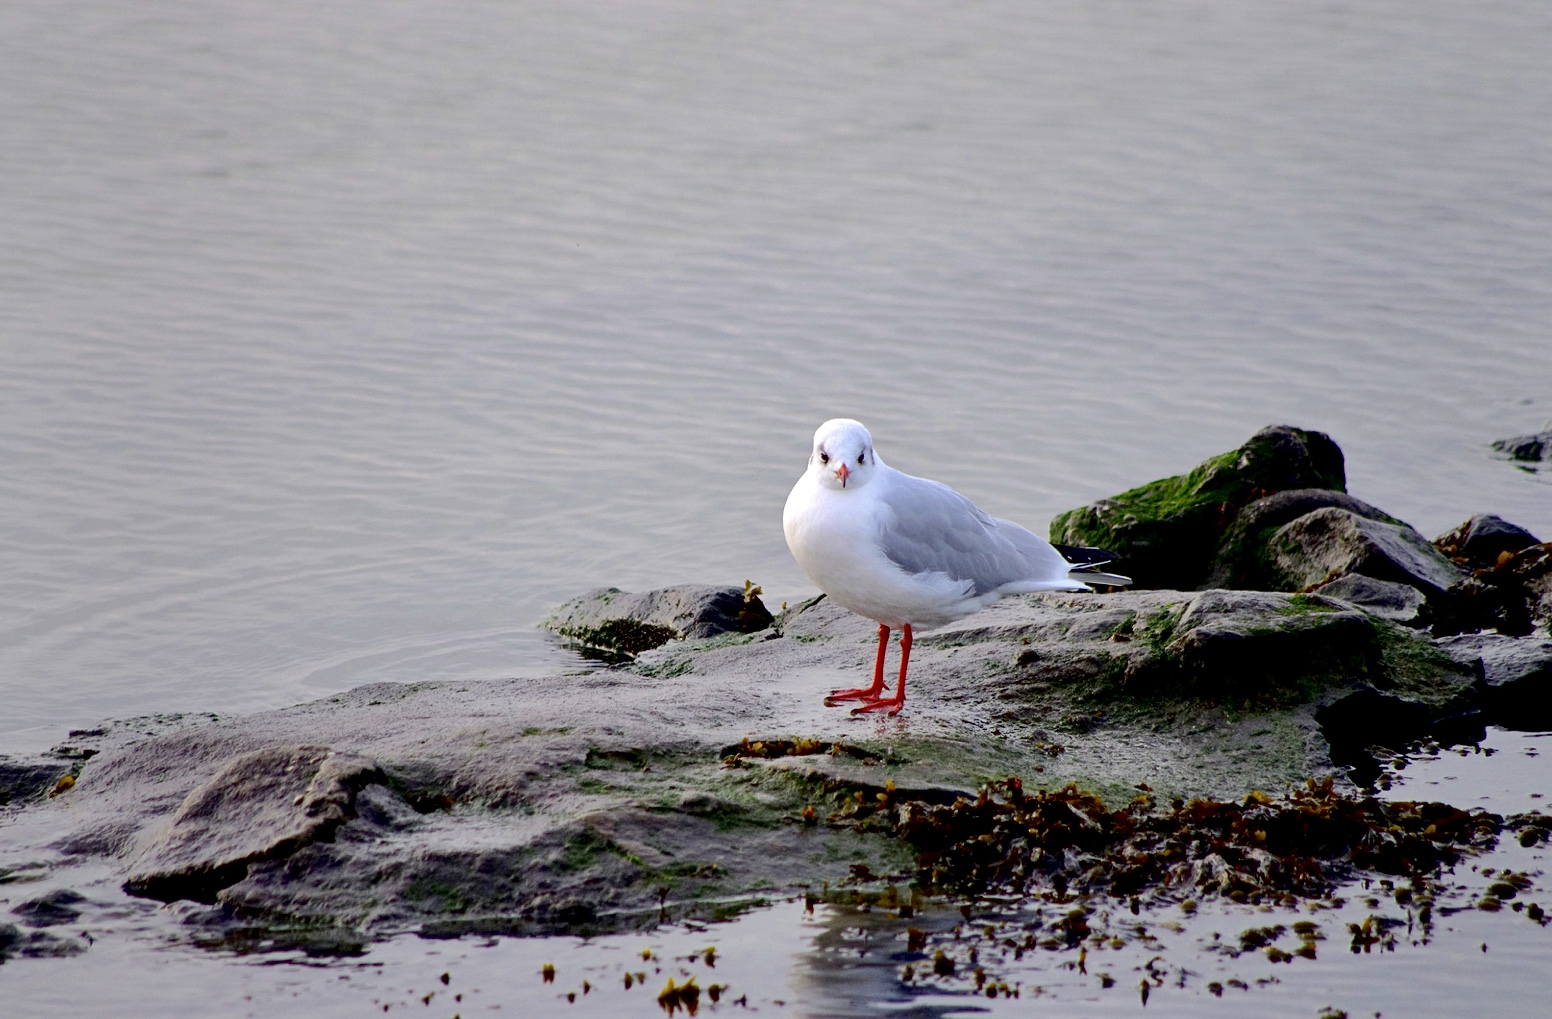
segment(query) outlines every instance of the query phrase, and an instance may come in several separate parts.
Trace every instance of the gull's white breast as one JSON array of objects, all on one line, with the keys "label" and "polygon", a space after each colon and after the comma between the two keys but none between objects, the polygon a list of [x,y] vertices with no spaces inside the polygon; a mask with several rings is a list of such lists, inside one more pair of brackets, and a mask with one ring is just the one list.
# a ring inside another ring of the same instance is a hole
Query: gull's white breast
[{"label": "gull's white breast", "polygon": [[969,614],[997,598],[996,593],[981,598],[972,594],[973,584],[936,572],[909,574],[885,555],[880,538],[892,511],[887,501],[891,469],[882,465],[869,485],[855,490],[836,490],[820,485],[812,473],[803,474],[786,501],[783,518],[785,536],[794,558],[814,583],[841,606],[895,629],[906,624],[923,628],[941,625]]}]

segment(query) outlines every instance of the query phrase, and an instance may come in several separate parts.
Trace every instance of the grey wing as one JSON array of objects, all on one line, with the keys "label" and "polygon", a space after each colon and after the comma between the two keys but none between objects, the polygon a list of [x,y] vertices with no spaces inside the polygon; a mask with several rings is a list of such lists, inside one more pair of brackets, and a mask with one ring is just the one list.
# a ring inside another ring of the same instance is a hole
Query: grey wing
[{"label": "grey wing", "polygon": [[[971,582],[974,594],[984,594],[1018,580],[1043,579],[1049,566],[1031,560],[1030,551],[1038,552],[1039,539],[1016,525],[991,518],[959,494],[941,483],[899,474],[884,501],[888,509],[880,538],[884,555],[909,574],[940,572],[955,580]],[[1056,561],[1064,567],[1055,576],[1065,576],[1065,565],[1057,554]]]}]

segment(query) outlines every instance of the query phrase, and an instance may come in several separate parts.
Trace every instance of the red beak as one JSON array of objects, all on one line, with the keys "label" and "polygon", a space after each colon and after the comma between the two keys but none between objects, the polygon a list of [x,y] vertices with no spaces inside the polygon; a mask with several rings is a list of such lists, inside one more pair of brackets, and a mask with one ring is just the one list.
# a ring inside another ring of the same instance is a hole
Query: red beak
[{"label": "red beak", "polygon": [[843,489],[849,477],[850,471],[846,464],[842,463],[840,467],[836,471],[836,476],[842,481]]}]

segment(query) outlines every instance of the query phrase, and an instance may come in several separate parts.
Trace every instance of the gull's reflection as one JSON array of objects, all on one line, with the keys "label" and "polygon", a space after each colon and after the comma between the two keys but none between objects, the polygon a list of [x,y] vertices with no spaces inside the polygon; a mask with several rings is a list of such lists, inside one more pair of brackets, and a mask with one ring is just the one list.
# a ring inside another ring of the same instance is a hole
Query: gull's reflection
[{"label": "gull's reflection", "polygon": [[799,1013],[808,1016],[841,1017],[890,1015],[912,1019],[929,1019],[985,1011],[968,992],[947,997],[940,989],[916,989],[901,983],[900,974],[906,964],[920,965],[928,957],[919,951],[909,951],[907,930],[912,927],[934,933],[950,930],[961,918],[957,912],[939,910],[924,914],[905,909],[819,903],[814,905],[809,948],[799,956],[790,977]]}]

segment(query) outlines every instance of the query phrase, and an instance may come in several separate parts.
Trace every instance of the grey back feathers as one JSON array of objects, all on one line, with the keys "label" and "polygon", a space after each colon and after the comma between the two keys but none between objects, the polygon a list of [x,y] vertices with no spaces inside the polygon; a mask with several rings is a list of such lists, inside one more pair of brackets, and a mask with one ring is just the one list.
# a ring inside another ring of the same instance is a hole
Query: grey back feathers
[{"label": "grey back feathers", "polygon": [[1051,546],[1015,523],[990,517],[948,486],[933,481],[896,474],[895,479],[909,488],[910,500],[887,499],[889,510],[879,540],[885,556],[909,574],[938,573],[972,584],[971,594],[983,595],[1020,581],[1056,581],[1065,579],[1069,567]]}]

